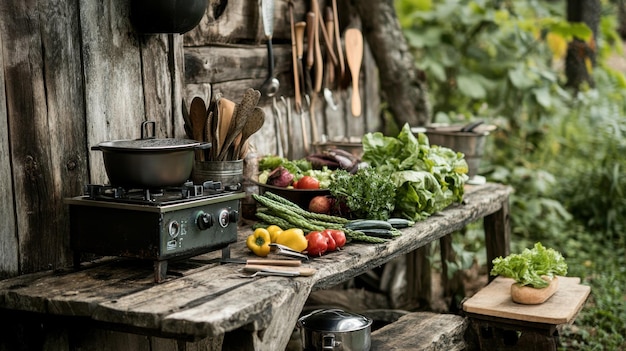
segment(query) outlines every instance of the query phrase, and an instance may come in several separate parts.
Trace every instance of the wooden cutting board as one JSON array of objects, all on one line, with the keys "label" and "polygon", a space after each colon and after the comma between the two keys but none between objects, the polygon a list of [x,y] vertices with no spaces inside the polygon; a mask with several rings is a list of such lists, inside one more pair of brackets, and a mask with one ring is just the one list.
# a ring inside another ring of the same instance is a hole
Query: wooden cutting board
[{"label": "wooden cutting board", "polygon": [[559,287],[555,294],[544,303],[537,305],[524,305],[513,302],[510,293],[510,288],[514,280],[509,278],[497,277],[488,285],[462,304],[465,312],[494,317],[498,317],[524,321],[557,325],[569,323],[576,317],[590,293],[590,286],[580,285],[580,277],[559,277]]}]

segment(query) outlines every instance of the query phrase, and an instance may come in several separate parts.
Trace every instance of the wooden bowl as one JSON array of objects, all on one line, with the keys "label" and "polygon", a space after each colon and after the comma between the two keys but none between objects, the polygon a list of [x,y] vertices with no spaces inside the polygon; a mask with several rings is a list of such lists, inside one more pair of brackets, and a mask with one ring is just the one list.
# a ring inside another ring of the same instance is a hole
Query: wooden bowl
[{"label": "wooden bowl", "polygon": [[330,190],[326,189],[299,189],[279,187],[265,184],[257,182],[255,182],[259,188],[259,193],[262,194],[267,191],[280,196],[289,200],[295,203],[299,206],[304,209],[308,209],[309,202],[316,196],[323,195],[330,195]]}]

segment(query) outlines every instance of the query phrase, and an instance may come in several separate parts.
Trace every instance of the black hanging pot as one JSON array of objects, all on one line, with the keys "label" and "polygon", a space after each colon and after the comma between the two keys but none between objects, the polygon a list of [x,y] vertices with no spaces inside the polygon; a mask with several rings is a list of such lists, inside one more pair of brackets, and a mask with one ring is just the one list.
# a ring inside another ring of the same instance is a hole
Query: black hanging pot
[{"label": "black hanging pot", "polygon": [[131,0],[131,21],[136,30],[141,33],[185,33],[196,27],[204,15],[207,7],[208,0]]}]

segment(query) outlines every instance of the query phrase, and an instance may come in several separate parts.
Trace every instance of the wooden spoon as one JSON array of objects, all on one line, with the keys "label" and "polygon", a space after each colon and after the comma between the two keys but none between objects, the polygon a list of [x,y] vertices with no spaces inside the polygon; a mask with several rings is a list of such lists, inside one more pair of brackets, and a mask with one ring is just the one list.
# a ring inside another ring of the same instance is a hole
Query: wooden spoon
[{"label": "wooden spoon", "polygon": [[359,77],[363,54],[363,39],[361,31],[355,28],[350,28],[346,30],[344,35],[345,39],[346,58],[352,77],[352,85],[351,108],[353,116],[357,117],[361,115],[361,101],[359,91]]},{"label": "wooden spoon", "polygon": [[236,104],[232,101],[222,97],[218,100],[217,104],[218,108],[218,119],[216,127],[216,149],[217,155],[219,155],[224,146],[228,132],[228,130],[232,122],[234,114],[235,114]]},{"label": "wooden spoon", "polygon": [[243,128],[241,132],[241,139],[235,150],[234,155],[241,157],[243,149],[242,148],[246,143],[249,137],[259,130],[263,126],[265,119],[265,113],[263,109],[259,107],[255,107],[248,117],[246,123]]},{"label": "wooden spoon", "polygon": [[[205,103],[203,99],[199,97],[194,97],[191,103],[189,114],[189,117],[191,122],[193,138],[197,141],[204,141],[204,129],[206,124],[207,116],[207,111]],[[204,156],[202,150],[196,150],[196,158],[200,161],[204,161]]]},{"label": "wooden spoon", "polygon": [[247,119],[258,103],[261,95],[260,91],[248,88],[244,94],[241,102],[237,107],[234,118],[232,120],[226,136],[226,138],[218,157],[219,160],[226,160],[226,156],[228,155],[228,149],[241,132],[247,121]]}]

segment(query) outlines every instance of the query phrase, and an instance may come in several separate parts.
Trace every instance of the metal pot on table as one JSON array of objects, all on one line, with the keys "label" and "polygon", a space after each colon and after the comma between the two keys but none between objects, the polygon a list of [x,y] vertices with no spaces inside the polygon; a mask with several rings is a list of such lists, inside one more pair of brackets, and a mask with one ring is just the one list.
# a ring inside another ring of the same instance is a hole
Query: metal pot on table
[{"label": "metal pot on table", "polygon": [[[156,125],[154,121],[146,121],[141,124],[141,139],[106,141],[92,147],[92,150],[102,151],[106,173],[112,185],[128,188],[159,188],[181,185],[189,179],[193,168],[195,156],[194,151],[198,149],[206,149],[211,147],[211,143],[203,143],[195,140],[170,138],[158,139],[154,137]],[[148,128],[151,128],[151,134],[148,134]]]},{"label": "metal pot on table", "polygon": [[371,331],[372,319],[361,315],[348,312],[338,309],[320,309],[312,312],[302,317],[298,321],[298,326],[301,330],[301,336],[303,348],[306,351],[332,350],[339,351],[366,351],[370,350],[371,342]]}]

